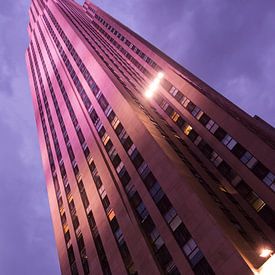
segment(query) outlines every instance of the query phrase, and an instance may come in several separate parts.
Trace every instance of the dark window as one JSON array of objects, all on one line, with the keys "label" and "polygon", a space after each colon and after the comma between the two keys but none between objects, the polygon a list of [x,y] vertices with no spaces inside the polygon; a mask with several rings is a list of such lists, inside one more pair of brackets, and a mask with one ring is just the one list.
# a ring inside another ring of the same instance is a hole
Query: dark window
[{"label": "dark window", "polygon": [[189,133],[188,137],[193,143],[195,140],[198,136],[197,132],[196,131],[192,129]]},{"label": "dark window", "polygon": [[252,170],[257,177],[261,179],[262,179],[268,174],[269,170],[260,162],[258,162],[253,168]]},{"label": "dark window", "polygon": [[223,160],[217,168],[220,172],[222,175],[226,177],[230,172],[231,171],[231,167],[224,161]]},{"label": "dark window", "polygon": [[199,120],[201,124],[205,126],[208,122],[210,119],[210,117],[204,113]]},{"label": "dark window", "polygon": [[125,150],[128,151],[128,150],[131,146],[133,143],[130,137],[128,136],[124,141],[123,139],[123,143],[122,143]]},{"label": "dark window", "polygon": [[108,115],[108,119],[111,123],[115,117],[115,115],[114,111],[110,111],[112,112]]},{"label": "dark window", "polygon": [[237,191],[239,192],[242,197],[247,198],[252,190],[243,180],[236,186]]},{"label": "dark window", "polygon": [[64,234],[66,242],[67,243],[70,239],[70,234],[69,230]]},{"label": "dark window", "polygon": [[196,106],[193,102],[190,101],[187,106],[186,109],[191,113]]},{"label": "dark window", "polygon": [[124,166],[123,169],[120,171],[119,176],[120,179],[123,186],[126,186],[129,182],[131,178],[130,178],[129,174],[125,168]]},{"label": "dark window", "polygon": [[91,228],[94,228],[96,225],[94,217],[91,211],[87,214],[88,221]]},{"label": "dark window", "polygon": [[185,244],[191,237],[190,233],[188,231],[183,224],[182,222],[176,229],[174,232],[174,235],[180,247],[182,248]]},{"label": "dark window", "polygon": [[179,117],[176,122],[176,125],[180,128],[182,129],[183,125],[184,127],[185,121],[182,117]]},{"label": "dark window", "polygon": [[71,265],[74,261],[75,263],[75,257],[72,245],[69,245],[71,246],[67,249],[69,261]]},{"label": "dark window", "polygon": [[107,152],[111,151],[110,150],[113,146],[113,144],[111,140],[109,139],[105,146]]},{"label": "dark window", "polygon": [[180,102],[183,97],[183,95],[179,90],[175,96],[174,96],[177,101]]},{"label": "dark window", "polygon": [[110,202],[107,196],[107,195],[102,199],[102,203],[105,210],[107,210],[110,205]]},{"label": "dark window", "polygon": [[174,110],[171,106],[168,105],[167,109],[166,107],[165,113],[166,113],[170,116],[173,114]]},{"label": "dark window", "polygon": [[116,154],[114,158],[113,157],[112,162],[115,168],[118,168],[116,167],[120,164],[121,160],[118,154]]},{"label": "dark window", "polygon": [[135,167],[138,168],[139,168],[141,164],[142,164],[144,160],[140,153],[139,153],[137,149],[136,148],[132,154],[131,153],[131,158]]},{"label": "dark window", "polygon": [[115,131],[117,135],[119,135],[123,129],[123,127],[121,123],[119,123],[116,128]]},{"label": "dark window", "polygon": [[156,256],[162,268],[163,269],[165,270],[168,265],[172,260],[171,256],[165,245],[164,245],[156,252]]},{"label": "dark window", "polygon": [[85,140],[85,139],[81,130],[82,129],[78,129],[77,131],[77,135],[79,140],[82,145],[83,143]]},{"label": "dark window", "polygon": [[211,147],[206,143],[207,142],[201,141],[198,146],[198,147],[201,151],[208,159],[211,158],[213,150],[212,147]]},{"label": "dark window", "polygon": [[101,94],[100,98],[98,100],[99,104],[104,111],[106,111],[104,110],[108,107],[108,103],[103,94]]},{"label": "dark window", "polygon": [[194,266],[193,270],[195,274],[196,275],[213,275],[215,274],[207,261],[204,257]]},{"label": "dark window", "polygon": [[96,110],[92,110],[91,114],[90,112],[90,117],[94,124],[97,120],[98,118],[98,116],[95,111]]},{"label": "dark window", "polygon": [[99,132],[98,131],[100,138],[102,138],[106,131],[104,127],[102,126]]},{"label": "dark window", "polygon": [[163,216],[165,214],[172,208],[172,206],[167,196],[165,195],[158,201],[157,206]]},{"label": "dark window", "polygon": [[232,150],[231,150],[234,155],[238,158],[240,159],[244,154],[245,154],[246,150],[241,144],[237,143]]},{"label": "dark window", "polygon": [[274,230],[275,230],[275,212],[267,205],[266,205],[259,211],[259,215],[263,218],[262,219],[266,221],[267,225],[268,223],[270,227]]},{"label": "dark window", "polygon": [[226,132],[223,128],[219,127],[215,132],[214,135],[219,141],[223,140],[227,133]]},{"label": "dark window", "polygon": [[82,234],[78,237],[77,241],[79,250],[82,251],[83,248],[84,250],[85,245],[84,244],[84,240]]}]

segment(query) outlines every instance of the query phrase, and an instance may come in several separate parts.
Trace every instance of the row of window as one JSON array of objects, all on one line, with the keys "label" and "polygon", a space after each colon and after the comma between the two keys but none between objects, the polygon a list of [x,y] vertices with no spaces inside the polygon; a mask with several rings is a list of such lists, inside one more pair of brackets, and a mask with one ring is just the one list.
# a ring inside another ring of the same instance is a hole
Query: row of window
[{"label": "row of window", "polygon": [[[228,104],[224,103],[215,96],[208,92],[203,88],[199,86],[201,85],[196,84],[196,80],[194,78],[190,73],[186,71],[189,77],[183,77],[185,81],[187,81],[190,85],[194,87],[199,91],[212,100],[219,106],[223,109],[227,111],[231,116],[238,119],[243,125],[249,129],[254,133],[258,135],[267,143],[273,148],[275,148],[275,143],[270,137],[263,133],[258,131],[249,121],[245,120],[241,120],[233,109],[228,106]],[[116,36],[123,42],[138,55],[148,63],[154,70],[158,71],[162,71],[162,68],[158,64],[148,57],[139,49],[129,41],[122,36],[117,30],[109,25],[104,19],[97,15],[94,17],[102,24],[111,32]],[[170,82],[163,78],[163,86],[171,86]],[[143,73],[144,69],[137,66]]]},{"label": "row of window", "polygon": [[147,63],[153,68],[158,71],[161,71],[161,69],[156,62],[155,62],[141,50],[138,48],[127,39],[119,32],[113,27],[108,23],[101,17],[99,15],[95,14],[95,18],[100,22],[112,33],[124,43],[133,51],[138,55]]},{"label": "row of window", "polygon": [[[164,270],[170,274],[178,274],[177,268],[174,264],[170,254],[167,249],[152,220],[149,214],[145,220],[141,220],[141,216],[139,215],[138,208],[133,204],[131,199],[134,195],[139,196],[130,180],[130,177],[127,171],[115,149],[109,137],[106,133],[106,131],[92,106],[88,104],[91,107],[87,108],[91,119],[93,123],[109,157],[119,177],[128,197],[130,202],[134,209],[137,215],[139,223],[140,223],[143,230],[152,246],[152,247],[155,252],[156,257],[160,265]],[[79,60],[79,66],[83,64],[74,49],[69,46],[70,42],[57,24],[57,29],[60,33],[64,41],[68,48],[70,47],[72,55],[76,62]],[[76,77],[73,69],[70,63],[67,62],[68,66],[68,70],[73,79]],[[97,87],[93,81],[90,75],[87,75],[89,83],[93,86],[93,88],[99,91]],[[156,244],[155,241],[156,241],[151,234],[152,229],[157,237],[158,241]],[[82,72],[85,75],[86,70],[82,65]],[[66,64],[67,58],[62,59]],[[147,223],[150,228],[146,229]],[[83,86],[81,90],[85,92]],[[87,106],[87,102],[84,102],[85,106]],[[82,86],[80,82],[78,85]],[[139,202],[144,205],[142,201]],[[161,244],[160,246],[157,244]]]},{"label": "row of window", "polygon": [[204,112],[189,99],[173,86],[172,86],[169,92],[182,106],[186,108],[189,113],[195,118],[216,138],[224,145],[244,164],[261,180],[273,191],[275,192],[275,175],[271,172],[247,150],[231,136],[220,126],[216,123]]},{"label": "row of window", "polygon": [[[76,60],[76,62],[95,96],[117,134],[133,162],[139,173],[141,176],[143,170],[144,182],[148,178],[147,187],[151,194],[159,209],[165,209],[162,214],[163,214],[172,231],[174,232],[176,239],[181,240],[181,247],[190,261],[193,267],[203,258],[203,256],[194,241],[191,241],[191,236],[182,223],[182,222],[167,197],[163,192],[148,166],[143,160],[142,157],[133,144],[130,138],[127,134],[105,98],[99,90],[96,84],[91,81],[91,77],[85,67],[81,60],[80,61]],[[108,153],[113,152],[114,154],[113,145],[103,126],[96,125],[97,128],[102,141]],[[125,167],[116,153],[116,156],[112,159],[119,176],[120,171],[124,171],[123,176],[127,172]],[[143,216],[148,213],[142,201],[139,201],[137,208],[138,213]],[[97,122],[98,118],[94,108],[88,110],[94,122]],[[135,192],[136,196],[140,198],[132,186],[128,187],[128,184],[130,180],[127,175],[127,185],[125,186],[128,192]],[[193,249],[191,252],[187,249],[189,241],[193,243]],[[186,239],[184,244],[183,235],[189,235],[189,238]],[[70,50],[70,46],[67,45],[69,50]]]},{"label": "row of window", "polygon": [[[111,36],[102,28],[94,21],[92,21],[92,25],[101,33],[126,57],[131,62],[145,75],[149,78],[152,78],[153,76],[147,69],[130,54]],[[135,72],[136,75],[139,75],[139,78],[143,80],[145,80],[140,75]]]},{"label": "row of window", "polygon": [[38,87],[34,70],[31,55],[28,47],[28,53],[33,80],[37,99],[39,112],[46,145],[47,149],[50,167],[52,175],[52,178],[55,190],[57,202],[58,203],[59,211],[60,218],[63,230],[64,238],[67,248],[67,252],[71,270],[72,275],[79,275],[76,263],[75,258],[74,250],[70,240],[70,233],[65,212],[59,183],[57,177],[54,161],[53,154],[51,148],[49,136],[47,129],[45,118],[41,101],[39,94]]},{"label": "row of window", "polygon": [[[128,270],[129,274],[135,274],[135,270],[132,259],[127,246],[124,240],[124,237],[116,220],[115,214],[111,207],[105,190],[102,184],[99,187],[100,176],[94,173],[96,172],[91,170],[92,177],[94,181],[97,188],[109,222],[120,251],[127,270]],[[110,274],[111,272],[109,266],[101,240],[99,236],[94,218],[92,213],[88,204],[88,199],[86,193],[84,193],[84,187],[77,165],[75,165],[75,169],[77,166],[77,171],[76,176],[78,183],[80,194],[83,200],[91,230],[94,237],[95,244],[101,264],[102,268],[104,274]],[[46,45],[47,52],[50,59],[62,93],[73,123],[80,143],[87,161],[91,168],[91,163],[93,163],[91,154],[84,137],[81,129],[77,121],[72,107],[57,69],[52,58],[51,54],[49,50]],[[72,150],[69,155],[74,163],[74,156]],[[115,230],[114,232],[113,228],[112,223],[117,223]],[[50,27],[49,23],[44,15],[47,26]],[[117,234],[118,230],[120,232],[119,239]],[[75,77],[74,81],[77,79]]]},{"label": "row of window", "polygon": [[[264,202],[259,197],[240,177],[227,163],[227,162],[220,157],[206,141],[202,139],[189,123],[187,123],[185,119],[162,97],[158,95],[155,100],[159,105],[171,119],[180,129],[200,150],[204,155],[232,185],[240,194],[259,214],[274,230],[275,226],[275,220],[273,212],[269,206]],[[221,138],[221,133],[223,130],[210,121],[213,120],[206,120],[203,112],[197,109],[193,114],[190,108],[190,112],[202,123],[205,124],[207,129],[216,135],[217,138]],[[221,140],[226,147],[232,150],[233,154],[238,154],[238,149],[240,145],[229,135],[225,134]],[[247,164],[249,166],[256,162],[254,157],[246,160]],[[244,162],[247,157],[247,154],[243,154],[242,161]],[[186,104],[187,108],[189,103]],[[243,192],[245,188],[246,192]]]},{"label": "row of window", "polygon": [[[85,17],[81,12],[75,11],[77,14],[77,16],[72,15],[78,23],[74,25],[82,32],[79,26],[82,26],[83,29],[86,29],[86,33],[83,34],[87,41],[91,46],[97,52],[99,56],[101,55],[96,47],[96,46],[100,48],[110,60],[112,55],[116,61],[111,60],[115,67],[115,71],[108,62],[104,62],[110,70],[115,73],[119,81],[125,83],[117,74],[116,70],[120,72],[129,83],[133,86],[135,86],[132,80],[133,79],[142,86],[142,79],[131,67],[127,62],[116,53],[92,27],[89,21]],[[103,50],[103,45],[107,49],[109,53]],[[126,70],[131,77],[130,79],[125,73]],[[81,22],[79,21],[81,18]]]},{"label": "row of window", "polygon": [[[251,197],[250,199],[252,202],[252,198],[254,198],[253,204],[254,204],[256,208],[256,204],[258,208],[262,206],[258,203],[262,201],[259,198],[257,201],[257,197],[253,196],[255,197]],[[253,226],[258,232],[259,230],[259,228],[251,218],[249,216],[249,219]],[[190,126],[186,128],[186,133],[188,134],[191,130],[192,129]],[[228,192],[227,196],[230,196],[232,202],[232,198],[233,199],[235,203],[236,201]],[[264,210],[265,214],[266,212],[270,212],[270,209],[269,208],[265,208],[265,212]],[[243,209],[242,212],[242,213],[246,215],[247,217],[247,215]],[[265,238],[264,234],[262,233],[263,238]],[[175,120],[178,118],[174,117],[174,121]],[[224,165],[221,165],[221,169],[223,166]],[[106,36],[106,32],[104,35]],[[270,221],[269,224],[271,224]],[[267,215],[262,215],[265,216]],[[222,172],[222,169],[221,170]]]},{"label": "row of window", "polygon": [[[241,161],[250,169],[252,169],[253,173],[261,180],[270,188],[275,192],[275,175],[270,171],[259,161],[254,158],[252,154],[243,147],[235,140],[228,134],[227,134],[223,128],[219,126],[205,113],[197,106],[166,80],[162,82],[166,82],[164,86],[175,99],[183,106],[195,117],[199,120],[201,118],[201,123],[231,151],[235,145],[240,155],[242,156],[238,156]],[[119,38],[123,37],[122,42],[126,41],[125,44],[129,47],[140,56],[140,54],[145,55],[141,51],[117,31],[108,24],[104,19],[97,15],[94,16],[109,30]],[[101,32],[110,40],[112,39],[104,30],[97,25]],[[150,66],[155,69],[161,71],[160,67],[158,69],[154,66]],[[218,133],[214,134],[216,130]],[[150,61],[148,64],[151,65]],[[251,161],[248,163],[249,159]]]},{"label": "row of window", "polygon": [[[271,208],[266,205],[265,208],[263,202],[255,193],[244,181],[239,178],[238,182],[234,181],[236,185],[239,181],[239,186],[245,187],[249,191],[249,196],[246,195],[245,197],[254,208],[259,211],[261,210],[261,215],[264,219],[270,226],[274,228],[274,223],[273,212]],[[226,162],[221,159],[217,154],[216,158],[212,158],[215,165],[220,164],[217,162],[222,162],[219,167],[219,171],[226,177],[234,175],[233,171],[228,166]],[[178,126],[181,127],[186,124],[186,129],[185,127],[184,132],[187,136],[191,130],[191,134],[190,137],[192,137],[194,133],[191,126],[187,124],[175,111],[171,117]],[[192,115],[199,117],[204,115],[204,113],[188,99],[186,97],[182,102]],[[233,149],[234,146],[236,151],[239,146],[234,139],[227,134],[225,134],[223,142],[229,149]],[[170,83],[166,83],[165,88],[169,90],[177,100],[183,99],[174,87],[174,90]],[[270,171],[263,180],[267,185],[271,185],[274,180],[274,176]],[[217,130],[217,126],[210,119],[208,127],[213,132]],[[263,167],[259,162],[255,169],[257,175],[259,175]],[[221,137],[223,129],[220,126],[215,136]],[[110,36],[101,28],[97,25],[99,30],[110,40]],[[244,163],[246,160],[250,155],[249,151],[242,160]],[[251,165],[253,160],[247,165]],[[115,44],[119,45],[116,41]],[[169,107],[167,111],[169,113]]]},{"label": "row of window", "polygon": [[[74,172],[80,194],[81,198],[85,211],[88,221],[93,220],[93,214],[90,205],[83,182],[81,178],[76,160],[70,142],[64,122],[58,104],[55,93],[53,89],[45,63],[43,56],[40,53],[40,58],[42,62],[48,83],[49,89],[51,93],[52,98],[63,135],[64,141],[66,145],[69,157],[70,157],[72,168]],[[94,222],[94,227],[91,231],[92,235],[97,251],[102,269],[104,274],[111,274],[110,268],[107,259],[102,243],[101,238],[97,230],[96,224]],[[61,81],[59,74],[51,56],[50,55],[50,60],[56,76],[61,87],[64,87]],[[42,32],[39,23],[38,28],[45,47],[48,53],[50,53],[46,42],[44,36]],[[85,153],[88,149],[84,147],[82,143],[82,147]],[[82,251],[81,256],[82,258],[86,258]],[[64,189],[70,191],[69,186]],[[37,44],[38,49],[40,49],[38,42]],[[68,204],[71,208],[72,203]],[[34,32],[34,36],[36,40],[36,35]],[[73,119],[76,119],[75,115]],[[61,90],[64,92],[64,89]],[[72,108],[69,109],[72,110]]]}]

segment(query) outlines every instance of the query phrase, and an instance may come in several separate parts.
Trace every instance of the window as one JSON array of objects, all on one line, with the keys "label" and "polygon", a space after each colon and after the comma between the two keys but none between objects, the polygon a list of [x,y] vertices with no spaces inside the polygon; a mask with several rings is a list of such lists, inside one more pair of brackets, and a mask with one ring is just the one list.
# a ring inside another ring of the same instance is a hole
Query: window
[{"label": "window", "polygon": [[187,135],[188,136],[192,129],[193,128],[189,125],[187,125],[184,130],[185,135]]},{"label": "window", "polygon": [[171,261],[172,261],[171,256],[167,249],[165,245],[164,245],[157,251],[156,256],[163,270],[164,269],[165,271],[166,266],[168,266]]},{"label": "window", "polygon": [[197,132],[193,129],[192,129],[189,134],[188,137],[192,142],[194,142],[198,136]]},{"label": "window", "polygon": [[141,201],[138,206],[135,207],[137,208],[135,208],[139,215],[139,216],[141,219],[142,220],[146,219],[148,215],[149,215],[147,210],[143,202]]},{"label": "window", "polygon": [[176,125],[180,128],[182,129],[183,125],[184,127],[185,121],[182,117],[178,117],[177,122],[176,120]]},{"label": "window", "polygon": [[257,162],[258,162],[256,158],[252,157],[247,163],[246,166],[251,169],[254,167]]},{"label": "window", "polygon": [[138,168],[139,168],[141,164],[142,164],[144,160],[140,153],[139,153],[137,149],[135,149],[131,156],[131,158],[135,167]]},{"label": "window", "polygon": [[187,241],[191,238],[191,236],[187,229],[185,227],[180,219],[178,219],[176,220],[181,222],[178,224],[177,222],[177,226],[173,227],[173,228],[171,227],[174,233],[174,235],[180,247],[182,248]]},{"label": "window", "polygon": [[246,152],[245,148],[240,144],[238,143],[233,147],[232,152],[236,157],[240,159],[244,154]]},{"label": "window", "polygon": [[275,175],[271,172],[270,172],[264,177],[263,182],[268,186],[272,186],[270,185],[275,184]]},{"label": "window", "polygon": [[219,126],[217,125],[219,124],[214,123],[209,129],[209,130],[213,135],[215,133]]},{"label": "window", "polygon": [[243,156],[242,156],[240,160],[245,164],[247,164],[249,160],[251,160],[253,156],[252,155],[250,152],[246,151]]},{"label": "window", "polygon": [[172,208],[173,208],[167,196],[165,195],[163,195],[161,199],[158,201],[157,206],[160,211],[162,215],[164,215]]},{"label": "window", "polygon": [[253,165],[253,169],[252,170],[255,175],[260,179],[264,179],[267,175],[269,171],[268,170],[262,163],[258,161],[256,165]]},{"label": "window", "polygon": [[[199,120],[199,121],[202,125],[206,126],[210,120],[210,117],[204,113]],[[210,124],[211,126],[215,123],[211,120],[211,121],[212,125]]]},{"label": "window", "polygon": [[226,131],[221,127],[220,127],[215,131],[214,135],[219,141],[223,140],[226,135]]},{"label": "window", "polygon": [[234,141],[233,137],[229,143],[228,143],[226,147],[230,150],[232,150],[235,146],[237,143],[235,139]]},{"label": "window", "polygon": [[190,113],[194,110],[195,106],[195,104],[194,103],[190,101],[186,107],[186,108]]},{"label": "window", "polygon": [[197,106],[196,105],[192,112],[192,114],[195,118],[200,111],[200,108]]}]

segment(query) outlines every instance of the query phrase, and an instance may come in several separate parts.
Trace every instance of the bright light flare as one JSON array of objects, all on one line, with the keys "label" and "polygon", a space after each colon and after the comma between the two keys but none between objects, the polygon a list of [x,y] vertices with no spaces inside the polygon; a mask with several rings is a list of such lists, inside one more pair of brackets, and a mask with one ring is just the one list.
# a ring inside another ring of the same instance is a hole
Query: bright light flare
[{"label": "bright light flare", "polygon": [[165,75],[161,72],[159,72],[156,77],[153,81],[149,86],[145,93],[145,97],[150,98],[154,95],[154,93],[159,86],[160,81],[164,76]]},{"label": "bright light flare", "polygon": [[262,249],[261,254],[258,256],[265,258],[269,256],[271,256],[273,251],[269,249],[265,248],[266,249]]}]

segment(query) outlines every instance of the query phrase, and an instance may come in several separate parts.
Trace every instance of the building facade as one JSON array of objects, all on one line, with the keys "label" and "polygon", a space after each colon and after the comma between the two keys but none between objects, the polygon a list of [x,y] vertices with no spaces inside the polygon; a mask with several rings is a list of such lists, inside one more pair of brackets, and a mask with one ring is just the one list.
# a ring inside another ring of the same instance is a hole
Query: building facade
[{"label": "building facade", "polygon": [[[62,274],[271,274],[275,239],[275,129],[259,118],[250,116],[145,40],[89,1],[82,6],[71,0],[32,0],[29,12],[30,18],[28,29],[30,40],[26,53],[26,59],[51,213]],[[261,255],[262,248],[267,252],[266,258]]]}]

